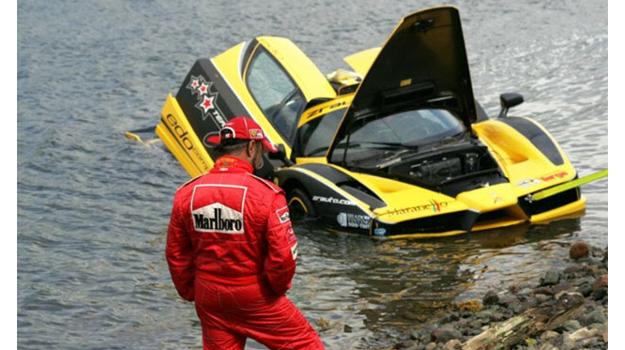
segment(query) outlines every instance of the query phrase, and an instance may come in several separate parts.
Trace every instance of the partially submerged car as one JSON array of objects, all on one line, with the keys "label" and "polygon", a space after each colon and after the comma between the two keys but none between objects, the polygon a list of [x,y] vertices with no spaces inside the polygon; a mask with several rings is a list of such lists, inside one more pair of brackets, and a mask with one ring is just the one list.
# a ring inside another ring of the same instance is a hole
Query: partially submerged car
[{"label": "partially submerged car", "polygon": [[532,200],[533,193],[576,179],[576,170],[555,140],[541,125],[529,118],[507,116],[508,109],[524,101],[519,94],[501,94],[502,110],[498,118],[489,118],[474,98],[459,15],[454,7],[437,7],[414,13],[402,19],[382,47],[366,50],[344,58],[354,71],[338,70],[325,76],[305,54],[286,38],[262,36],[235,46],[211,59],[199,59],[193,66],[176,95],[167,97],[156,133],[192,177],[208,172],[219,153],[204,140],[212,135],[231,117],[246,114],[255,119],[272,141],[283,149],[283,159],[267,161],[261,172],[285,189],[292,215],[317,216],[330,225],[375,236],[402,237],[439,237],[530,222],[541,222],[581,214],[586,204],[577,186],[537,201]]}]

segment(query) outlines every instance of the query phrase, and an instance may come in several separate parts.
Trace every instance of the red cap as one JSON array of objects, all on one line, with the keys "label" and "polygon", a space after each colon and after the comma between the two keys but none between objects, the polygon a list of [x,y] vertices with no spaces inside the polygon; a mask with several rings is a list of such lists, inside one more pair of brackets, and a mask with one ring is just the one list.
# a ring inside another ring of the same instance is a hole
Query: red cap
[{"label": "red cap", "polygon": [[229,120],[223,127],[218,134],[208,136],[205,140],[208,144],[218,145],[224,140],[230,139],[243,140],[255,140],[260,141],[263,146],[268,152],[273,153],[278,151],[276,147],[268,140],[260,126],[251,118],[247,116],[238,116]]}]

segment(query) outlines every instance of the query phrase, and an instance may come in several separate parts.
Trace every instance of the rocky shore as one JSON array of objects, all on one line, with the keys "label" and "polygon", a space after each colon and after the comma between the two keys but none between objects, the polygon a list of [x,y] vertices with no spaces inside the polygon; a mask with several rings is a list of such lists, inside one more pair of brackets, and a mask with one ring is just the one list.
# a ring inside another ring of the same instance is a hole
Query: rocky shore
[{"label": "rocky shore", "polygon": [[471,350],[484,349],[534,349],[539,350],[608,349],[608,250],[590,246],[584,242],[575,242],[569,249],[569,259],[563,263],[562,268],[546,271],[539,280],[532,284],[512,286],[506,290],[490,290],[481,299],[459,303],[441,318],[427,323],[403,335],[392,348],[408,350],[425,349],[429,350],[442,349],[448,350],[457,349]]}]

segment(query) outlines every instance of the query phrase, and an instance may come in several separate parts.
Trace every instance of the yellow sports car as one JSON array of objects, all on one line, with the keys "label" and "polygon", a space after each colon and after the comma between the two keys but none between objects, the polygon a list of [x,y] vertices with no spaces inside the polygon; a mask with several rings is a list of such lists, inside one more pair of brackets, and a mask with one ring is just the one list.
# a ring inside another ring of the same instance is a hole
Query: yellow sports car
[{"label": "yellow sports car", "polygon": [[[269,161],[261,172],[285,189],[292,215],[314,216],[335,227],[386,237],[438,237],[513,225],[525,222],[541,222],[580,214],[586,206],[576,181],[577,173],[564,152],[553,138],[541,125],[529,118],[507,116],[508,109],[524,101],[520,94],[501,94],[502,111],[496,118],[489,118],[474,98],[458,9],[451,7],[436,7],[411,14],[401,20],[383,46],[356,53],[345,58],[352,71],[340,70],[324,75],[306,55],[286,38],[263,36],[239,44],[210,59],[199,59],[193,66],[176,95],[167,97],[156,133],[192,177],[209,171],[218,154],[205,140],[233,116],[245,114],[255,119],[274,144],[281,145],[283,158]],[[564,183],[571,185],[539,200],[534,194]]]}]

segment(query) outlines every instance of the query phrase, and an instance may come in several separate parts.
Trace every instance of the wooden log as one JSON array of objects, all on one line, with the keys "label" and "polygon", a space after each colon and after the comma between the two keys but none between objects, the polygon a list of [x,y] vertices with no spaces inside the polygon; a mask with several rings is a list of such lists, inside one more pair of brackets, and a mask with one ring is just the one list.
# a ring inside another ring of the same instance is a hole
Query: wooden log
[{"label": "wooden log", "polygon": [[483,332],[464,343],[462,349],[465,350],[489,350],[508,349],[524,340],[540,332],[548,330],[553,330],[579,314],[584,303],[584,298],[578,293],[562,293],[556,302],[548,302],[540,306],[529,309],[520,315],[515,316],[507,320],[494,325],[487,329]]}]

